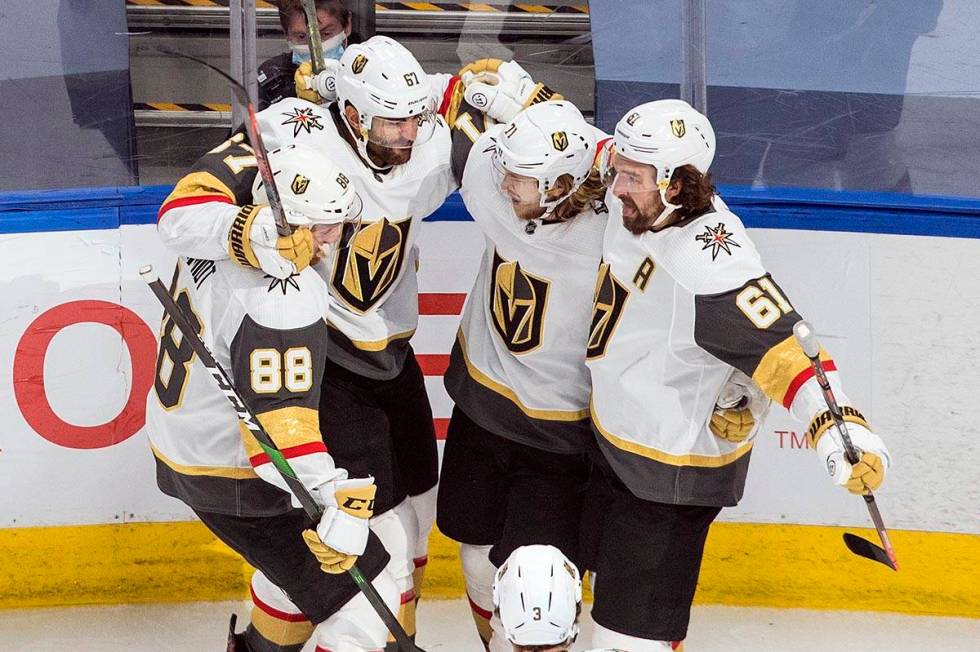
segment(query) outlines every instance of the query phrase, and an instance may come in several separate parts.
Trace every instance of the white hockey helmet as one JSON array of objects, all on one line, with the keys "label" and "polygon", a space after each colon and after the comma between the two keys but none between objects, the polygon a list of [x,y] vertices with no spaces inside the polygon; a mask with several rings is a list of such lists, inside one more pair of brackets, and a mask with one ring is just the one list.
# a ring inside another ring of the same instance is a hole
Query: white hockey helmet
[{"label": "white hockey helmet", "polygon": [[[506,172],[536,180],[539,205],[550,211],[579,187],[590,174],[595,159],[596,147],[595,131],[586,121],[575,105],[567,101],[551,101],[535,104],[524,110],[502,128],[493,155],[493,167],[498,176],[497,182],[498,188]],[[566,194],[549,198],[548,194],[555,186],[558,179],[567,173],[574,183]]]},{"label": "white hockey helmet", "polygon": [[544,545],[530,545],[517,548],[497,571],[493,588],[493,602],[508,640],[515,645],[557,645],[575,639],[579,630],[577,619],[582,598],[582,582],[577,568],[556,547]]},{"label": "white hockey helmet", "polygon": [[[359,144],[370,142],[393,148],[407,148],[426,142],[434,131],[437,117],[430,80],[412,53],[397,41],[385,36],[375,36],[362,43],[352,45],[343,52],[336,75],[336,88],[339,105],[342,112],[348,102],[357,110],[360,120],[360,133],[352,132]],[[417,134],[409,140],[397,129],[398,123],[402,123],[408,118],[416,118],[418,127]]]},{"label": "white hockey helmet", "polygon": [[[359,219],[363,203],[348,176],[325,154],[315,149],[300,144],[290,144],[269,152],[269,162],[287,221],[294,226],[305,226],[356,223]],[[268,203],[265,186],[261,176],[257,174],[253,186],[253,198],[256,203]]]},{"label": "white hockey helmet", "polygon": [[689,164],[703,174],[707,173],[715,155],[716,143],[714,131],[708,118],[682,100],[668,99],[645,103],[628,112],[616,125],[614,136],[614,153],[610,160],[612,168],[607,183],[611,187],[616,183],[615,172],[615,160],[619,155],[635,162],[656,167],[656,187],[638,187],[638,191],[659,191],[665,209],[654,223],[654,227],[663,222],[669,214],[680,206],[668,202],[665,196],[675,169]]}]

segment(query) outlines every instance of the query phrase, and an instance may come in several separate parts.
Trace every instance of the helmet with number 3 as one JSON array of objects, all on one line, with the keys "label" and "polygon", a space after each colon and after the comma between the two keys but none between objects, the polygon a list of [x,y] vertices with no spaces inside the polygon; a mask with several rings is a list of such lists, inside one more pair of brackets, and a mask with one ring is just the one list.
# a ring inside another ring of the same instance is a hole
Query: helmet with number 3
[{"label": "helmet with number 3", "polygon": [[543,545],[530,545],[517,548],[496,573],[493,590],[493,602],[508,640],[515,645],[557,645],[575,640],[579,630],[578,617],[582,596],[582,583],[578,570],[556,547]]}]

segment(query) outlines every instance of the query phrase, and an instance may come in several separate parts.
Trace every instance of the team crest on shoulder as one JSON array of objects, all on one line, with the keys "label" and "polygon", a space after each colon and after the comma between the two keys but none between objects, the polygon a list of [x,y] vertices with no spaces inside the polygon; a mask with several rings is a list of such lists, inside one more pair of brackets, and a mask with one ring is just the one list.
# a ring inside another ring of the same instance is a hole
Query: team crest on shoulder
[{"label": "team crest on shoulder", "polygon": [[288,118],[280,124],[285,125],[293,125],[293,133],[294,139],[302,130],[308,134],[312,133],[312,129],[323,130],[323,126],[320,121],[322,117],[315,114],[311,108],[304,108],[296,107],[290,112],[281,113]]},{"label": "team crest on shoulder", "polygon": [[717,257],[722,250],[729,255],[732,255],[731,247],[740,248],[740,245],[731,238],[733,234],[727,231],[723,223],[719,223],[716,227],[705,226],[705,232],[694,237],[699,242],[703,243],[702,250],[706,250],[711,249],[711,254],[713,262]]},{"label": "team crest on shoulder", "polygon": [[283,295],[286,295],[288,290],[290,287],[300,292],[300,288],[295,278],[299,274],[293,274],[284,279],[279,279],[268,275],[264,277],[270,279],[270,283],[268,288],[268,292],[272,292],[277,288],[281,290]]}]

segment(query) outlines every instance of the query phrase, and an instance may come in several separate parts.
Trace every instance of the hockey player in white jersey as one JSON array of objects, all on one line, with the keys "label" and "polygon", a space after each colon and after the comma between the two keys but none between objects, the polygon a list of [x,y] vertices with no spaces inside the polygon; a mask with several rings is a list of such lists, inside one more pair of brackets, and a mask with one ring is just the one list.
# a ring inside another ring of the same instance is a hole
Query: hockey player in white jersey
[{"label": "hockey player in white jersey", "polygon": [[847,461],[808,360],[792,335],[792,326],[801,319],[787,296],[767,272],[740,219],[716,196],[708,171],[715,152],[715,135],[707,118],[680,100],[662,100],[638,106],[618,122],[608,162],[610,216],[603,242],[603,261],[597,286],[587,362],[593,379],[592,418],[601,455],[596,456],[603,514],[593,530],[597,536],[589,568],[597,571],[593,617],[597,627],[592,643],[640,652],[670,649],[685,637],[707,531],[722,507],[736,505],[743,492],[754,435],[733,437],[710,425],[714,407],[730,378],[745,387],[756,416],[764,414],[770,400],[780,403],[797,419],[809,423],[808,440],[835,483],[857,494],[878,488],[891,461],[885,445],[843,393],[834,363],[824,351],[822,357],[861,460],[853,466]]},{"label": "hockey player in white jersey", "polygon": [[[199,329],[199,333],[303,483],[326,509],[320,523],[311,523],[266,454],[238,419],[235,412],[171,319],[164,318],[154,386],[147,400],[147,427],[161,491],[187,503],[214,534],[259,570],[252,579],[254,610],[247,632],[233,637],[229,646],[237,652],[298,651],[312,633],[319,649],[375,651],[384,646],[388,631],[345,571],[356,560],[393,610],[398,607],[398,585],[386,567],[389,557],[377,535],[368,529],[375,487],[370,477],[355,477],[336,464],[324,445],[317,416],[328,338],[326,320],[331,300],[323,278],[309,267],[284,279],[259,275],[229,259],[215,261],[180,256],[169,289],[177,303]],[[291,144],[269,154],[275,175],[284,182],[282,202],[296,241],[307,242],[314,265],[321,257],[335,257],[343,228],[359,215],[360,201],[343,172],[322,153]],[[270,213],[269,207],[247,205],[236,211],[231,231]],[[346,497],[362,498],[360,510],[347,507]],[[250,259],[270,253],[243,249]]]},{"label": "hockey player in white jersey", "polygon": [[[501,633],[507,644],[498,648],[507,652],[570,652],[579,632],[579,622],[582,610],[582,580],[576,566],[557,548],[547,545],[530,545],[515,549],[495,574],[493,586],[493,604],[495,617],[502,623]],[[625,652],[607,648],[602,650],[594,649],[587,652]]]},{"label": "hockey player in white jersey", "polygon": [[462,544],[460,554],[474,619],[484,644],[496,651],[507,648],[496,619],[491,623],[493,575],[517,546],[548,543],[576,559],[583,498],[588,476],[586,451],[592,435],[588,420],[589,377],[584,362],[592,297],[605,223],[604,188],[593,166],[600,132],[588,124],[575,106],[565,101],[550,101],[528,107],[508,123],[493,125],[480,135],[483,123],[479,116],[469,121],[467,129],[454,133],[454,161],[465,205],[487,240],[481,266],[466,303],[444,381],[455,404],[446,439],[438,504],[439,530]]},{"label": "hockey player in white jersey", "polygon": [[[431,412],[420,368],[408,342],[417,324],[417,248],[414,243],[422,219],[436,210],[457,185],[450,169],[450,131],[435,107],[451,118],[463,95],[458,78],[440,78],[434,85],[409,51],[389,38],[376,37],[344,51],[336,76],[337,102],[325,108],[291,97],[258,114],[264,138],[270,149],[296,143],[331,153],[363,200],[362,228],[344,233],[350,244],[342,249],[330,267],[318,266],[332,297],[328,325],[330,338],[320,413],[320,427],[331,453],[351,474],[374,476],[378,489],[373,524],[391,554],[402,589],[403,613],[399,615],[410,631],[413,626],[414,590],[413,569],[424,564],[429,530],[434,519],[437,454]],[[309,264],[310,246],[302,233],[278,238],[269,214],[254,210],[233,230],[241,206],[251,203],[256,162],[243,133],[237,134],[202,158],[178,184],[159,212],[159,231],[165,243],[180,254],[211,260],[231,259],[285,280]]]}]

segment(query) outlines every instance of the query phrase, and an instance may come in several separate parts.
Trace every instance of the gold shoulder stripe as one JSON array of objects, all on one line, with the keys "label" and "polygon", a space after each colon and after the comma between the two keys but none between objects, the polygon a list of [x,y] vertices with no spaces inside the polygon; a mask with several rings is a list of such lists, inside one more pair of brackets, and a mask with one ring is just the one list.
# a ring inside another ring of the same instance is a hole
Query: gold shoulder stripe
[{"label": "gold shoulder stripe", "polygon": [[181,199],[219,194],[225,196],[231,203],[235,203],[235,196],[231,189],[211,173],[205,172],[191,172],[180,179],[170,194],[162,204],[165,205],[176,199]]},{"label": "gold shoulder stripe", "polygon": [[180,464],[171,460],[155,447],[151,445],[151,450],[154,456],[171,469],[179,474],[193,476],[207,476],[220,477],[234,479],[256,479],[259,478],[252,468],[186,465]]},{"label": "gold shoulder stripe", "polygon": [[639,443],[626,440],[611,433],[602,426],[595,413],[594,404],[591,404],[592,420],[595,427],[606,440],[619,449],[654,461],[673,466],[690,466],[706,468],[716,468],[730,464],[734,462],[749,452],[753,446],[753,442],[746,442],[731,452],[717,456],[697,454],[674,455]]},{"label": "gold shoulder stripe", "polygon": [[[319,426],[318,412],[310,408],[291,406],[262,413],[257,415],[259,421],[272,438],[277,447],[281,450],[310,443],[322,442]],[[239,427],[247,456],[251,458],[264,453],[264,451],[244,424],[239,420]]]},{"label": "gold shoulder stripe", "polygon": [[[800,375],[807,372],[811,367],[810,362],[792,335],[785,339],[768,350],[761,360],[752,376],[754,380],[763,392],[771,399],[787,407],[785,400],[790,389],[794,387],[794,383]],[[825,362],[831,362],[829,354],[821,346],[820,359]]]},{"label": "gold shoulder stripe", "polygon": [[472,364],[467,355],[465,338],[461,330],[458,333],[458,339],[466,367],[471,378],[481,385],[507,399],[528,416],[535,419],[552,421],[569,422],[579,421],[588,418],[590,412],[587,408],[580,410],[549,410],[530,408],[523,403],[512,389],[490,378]]}]

